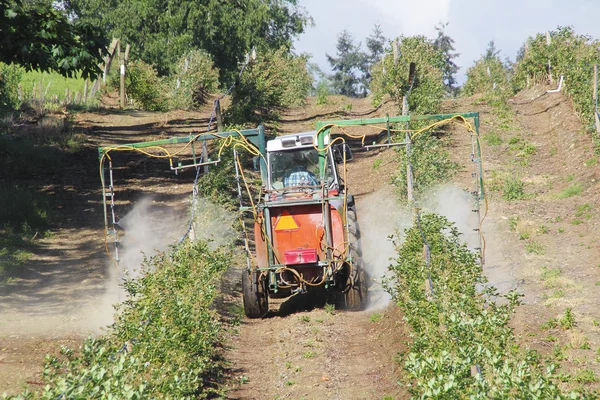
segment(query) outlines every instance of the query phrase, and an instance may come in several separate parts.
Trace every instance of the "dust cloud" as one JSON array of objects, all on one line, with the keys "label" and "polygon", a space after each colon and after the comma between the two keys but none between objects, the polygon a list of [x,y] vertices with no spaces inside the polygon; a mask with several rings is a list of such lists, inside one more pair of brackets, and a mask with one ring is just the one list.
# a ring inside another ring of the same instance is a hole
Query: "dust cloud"
[{"label": "dust cloud", "polygon": [[172,207],[156,202],[150,197],[146,197],[138,201],[131,211],[118,222],[119,227],[123,229],[124,236],[121,240],[120,267],[127,275],[134,277],[139,274],[145,257],[152,257],[155,253],[167,250],[185,231],[186,227],[185,214],[177,211]]},{"label": "dust cloud", "polygon": [[382,287],[381,283],[387,272],[392,259],[397,255],[390,236],[398,234],[402,236],[405,229],[411,226],[411,217],[407,208],[399,202],[397,193],[395,193],[393,186],[387,185],[382,188],[357,200],[357,215],[361,233],[362,256],[365,268],[371,280],[369,310],[375,310],[383,308],[389,304],[391,297]]},{"label": "dust cloud", "polygon": [[[391,297],[381,286],[381,282],[385,277],[392,259],[396,257],[394,246],[389,237],[395,235],[402,242],[404,235],[404,230],[412,225],[411,210],[399,199],[392,186],[386,185],[381,189],[362,198],[357,201],[357,211],[361,232],[361,243],[365,267],[372,281],[370,289],[370,301],[369,310],[375,310],[383,308],[389,304]],[[474,229],[478,227],[479,222],[477,213],[473,212],[474,206],[474,199],[470,194],[455,186],[450,184],[436,186],[427,191],[422,195],[418,205],[422,212],[431,212],[445,216],[449,221],[453,222],[461,234],[463,240],[472,251],[479,246],[479,235]]]}]

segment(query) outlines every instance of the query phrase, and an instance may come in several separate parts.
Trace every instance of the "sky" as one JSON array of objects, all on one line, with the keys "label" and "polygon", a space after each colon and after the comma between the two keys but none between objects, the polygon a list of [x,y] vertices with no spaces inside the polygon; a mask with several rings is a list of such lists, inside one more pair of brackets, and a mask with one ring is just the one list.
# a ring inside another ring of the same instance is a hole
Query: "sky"
[{"label": "sky", "polygon": [[555,29],[559,26],[573,26],[577,33],[600,38],[600,0],[413,0],[298,0],[298,4],[306,9],[313,19],[316,26],[308,28],[296,41],[294,47],[298,53],[311,53],[313,61],[326,73],[332,72],[325,54],[335,55],[337,34],[346,28],[358,42],[365,43],[365,38],[369,36],[375,24],[379,24],[386,38],[394,38],[402,34],[407,36],[420,34],[432,38],[436,37],[435,25],[441,22],[449,22],[446,33],[455,40],[454,48],[460,55],[455,61],[461,69],[457,75],[459,83],[464,83],[466,70],[481,56],[490,41],[494,40],[502,58],[508,57],[514,61],[518,50],[529,36]]}]

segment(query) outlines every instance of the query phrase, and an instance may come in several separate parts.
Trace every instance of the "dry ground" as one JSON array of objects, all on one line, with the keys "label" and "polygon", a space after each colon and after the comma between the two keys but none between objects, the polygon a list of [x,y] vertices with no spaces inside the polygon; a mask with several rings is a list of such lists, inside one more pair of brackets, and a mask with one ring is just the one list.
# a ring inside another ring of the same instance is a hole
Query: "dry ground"
[{"label": "dry ground", "polygon": [[[444,102],[445,112],[480,111],[482,138],[494,132],[503,142],[492,146],[483,141],[483,153],[490,208],[483,228],[487,244],[485,273],[502,292],[515,288],[525,294],[525,305],[519,308],[512,323],[521,342],[551,356],[557,347],[565,354],[564,371],[588,368],[600,375],[596,354],[600,344],[600,313],[597,309],[600,268],[597,241],[598,167],[589,135],[585,134],[567,99],[561,94],[547,94],[540,88],[522,93],[510,101],[514,117],[508,126],[502,125],[493,108],[475,98]],[[76,345],[86,334],[94,334],[111,319],[110,303],[115,300],[113,267],[103,253],[101,196],[97,176],[96,146],[149,140],[206,128],[210,108],[197,113],[177,112],[163,114],[108,110],[100,113],[79,113],[76,117],[77,128],[88,135],[89,141],[85,150],[61,181],[49,183],[46,189],[56,200],[59,217],[52,237],[40,240],[34,254],[21,275],[0,290],[0,392],[17,392],[24,386],[37,384],[44,354],[55,351],[63,344]],[[393,359],[404,347],[406,336],[398,311],[394,308],[353,313],[337,312],[280,302],[273,304],[270,319],[243,320],[231,337],[226,356],[232,362],[229,397],[241,399],[346,399],[407,398],[405,389],[397,383],[401,378],[401,368]],[[174,208],[184,222],[193,175],[184,173],[175,178],[161,162],[123,156],[114,162],[123,167],[116,172],[119,217],[125,215],[140,198],[152,194],[154,211]],[[374,208],[369,195],[382,189],[396,170],[393,150],[356,154],[356,160],[349,164],[348,184],[357,197],[360,220],[389,212],[384,208]],[[278,126],[269,127],[282,134],[313,129],[315,120],[369,117],[398,113],[390,102],[375,110],[364,100],[333,98],[329,104],[321,106],[313,104],[286,112]],[[468,134],[458,128],[451,128],[452,154],[464,168],[453,181],[460,188],[471,188]],[[502,184],[509,175],[525,181],[526,200],[507,201],[502,198]],[[567,307],[574,310],[576,326],[569,330],[541,328],[549,319],[561,316]],[[238,270],[227,274],[229,301],[240,303]],[[526,160],[509,142],[515,136],[537,148]],[[565,198],[563,190],[575,184],[581,185],[582,192]]]}]

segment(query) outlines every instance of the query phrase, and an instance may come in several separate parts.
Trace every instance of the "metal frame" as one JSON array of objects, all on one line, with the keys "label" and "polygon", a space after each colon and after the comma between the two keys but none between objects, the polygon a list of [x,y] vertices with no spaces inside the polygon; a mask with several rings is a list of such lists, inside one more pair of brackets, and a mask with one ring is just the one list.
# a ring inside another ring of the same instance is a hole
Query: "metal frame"
[{"label": "metal frame", "polygon": [[[202,134],[191,134],[188,136],[177,136],[172,138],[102,147],[98,147],[98,155],[100,162],[113,150],[117,149],[120,151],[126,149],[132,150],[171,144],[191,143],[192,159],[194,163],[185,165],[179,164],[176,168],[171,165],[171,169],[176,173],[180,170],[188,168],[197,168],[217,163],[221,160],[214,161],[206,160],[205,147],[203,145],[202,154],[198,157],[195,150],[195,143],[199,141],[205,142],[207,140],[221,139],[233,136],[244,136],[254,145],[259,149],[260,153],[264,155],[266,150],[266,142],[264,128],[261,124],[258,128],[235,131],[221,132],[214,134],[210,133]],[[113,179],[113,169],[112,162],[109,157],[108,167],[102,163],[100,172],[103,191],[103,207],[106,237],[113,236],[116,257],[114,261],[119,262],[119,240],[116,227],[117,223],[115,215],[115,195]],[[260,162],[261,177],[264,183],[266,180],[266,165],[262,156]],[[110,198],[111,217],[113,229],[109,229],[108,207],[107,198]],[[107,171],[109,178],[109,184],[108,189],[105,184]]]},{"label": "metal frame", "polygon": [[[391,140],[390,127],[390,123],[395,123],[423,121],[440,121],[450,119],[456,117],[461,117],[465,119],[472,119],[475,132],[471,134],[471,160],[474,164],[474,171],[471,176],[477,181],[477,191],[472,193],[475,199],[475,207],[472,211],[477,213],[479,221],[481,221],[480,209],[481,207],[481,201],[485,199],[485,194],[483,182],[483,170],[479,137],[480,120],[478,112],[470,112],[466,113],[437,114],[429,115],[405,115],[393,117],[386,116],[377,118],[364,119],[342,120],[320,121],[316,123],[316,127],[318,136],[318,146],[320,155],[319,165],[322,176],[324,172],[325,152],[324,137],[330,133],[332,128],[339,126],[359,126],[379,124],[386,124],[387,135],[388,135],[387,143],[383,144],[362,145],[367,149],[381,147],[389,147],[406,145],[411,146],[410,137],[407,136],[404,141],[393,143]],[[480,233],[479,238],[480,244],[478,249],[481,256],[481,265],[484,263],[481,232],[479,226],[473,230]]]}]

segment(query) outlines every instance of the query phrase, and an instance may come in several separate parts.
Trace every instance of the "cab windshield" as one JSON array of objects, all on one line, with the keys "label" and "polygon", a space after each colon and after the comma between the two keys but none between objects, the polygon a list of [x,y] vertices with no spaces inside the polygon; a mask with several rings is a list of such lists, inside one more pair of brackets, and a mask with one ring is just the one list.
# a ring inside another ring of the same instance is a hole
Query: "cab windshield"
[{"label": "cab windshield", "polygon": [[[318,151],[312,147],[307,149],[295,149],[291,150],[270,152],[269,157],[271,188],[275,190],[290,188],[316,188],[320,187],[319,171],[318,162],[319,158]],[[328,183],[333,181],[330,162],[327,163],[326,178]]]}]

